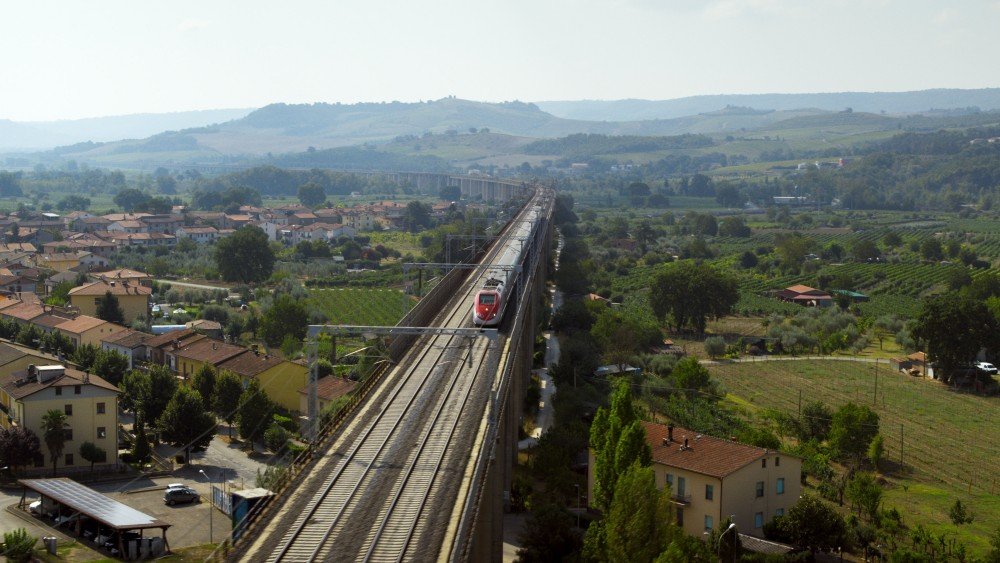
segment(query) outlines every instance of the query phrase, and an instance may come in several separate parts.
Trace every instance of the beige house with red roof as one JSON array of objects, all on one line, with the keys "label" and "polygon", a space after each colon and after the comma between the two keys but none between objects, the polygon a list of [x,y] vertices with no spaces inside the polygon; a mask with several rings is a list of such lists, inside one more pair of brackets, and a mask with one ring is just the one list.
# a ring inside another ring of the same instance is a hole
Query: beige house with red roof
[{"label": "beige house with red roof", "polygon": [[124,319],[126,323],[130,323],[140,316],[149,316],[149,300],[152,293],[151,288],[126,280],[101,280],[97,281],[74,288],[68,292],[71,305],[78,308],[82,314],[96,316],[98,299],[103,298],[108,291],[117,298],[124,313]]},{"label": "beige house with red roof", "polygon": [[[669,486],[677,523],[690,535],[701,538],[703,533],[717,528],[723,520],[731,516],[740,533],[763,537],[763,526],[775,516],[785,514],[801,495],[801,459],[787,454],[701,434],[684,428],[644,422],[647,441],[652,453],[652,466],[658,487]],[[588,498],[593,498],[595,457],[591,450],[588,474]]]},{"label": "beige house with red roof", "polygon": [[[78,451],[83,442],[93,442],[108,454],[103,462],[97,462],[96,466],[117,466],[118,427],[117,420],[117,405],[119,389],[100,377],[60,365],[31,365],[22,371],[4,371],[0,378],[0,427],[20,426],[31,430],[40,438],[44,436],[41,424],[43,415],[51,409],[65,412],[67,425],[66,440],[62,454],[56,461],[59,470],[90,470],[90,463],[82,459]],[[41,450],[44,455],[35,461],[34,466],[42,471],[51,471],[52,461],[43,441]]]},{"label": "beige house with red roof", "polygon": [[75,318],[67,320],[63,323],[56,325],[55,329],[67,336],[77,346],[89,344],[100,348],[102,339],[112,334],[125,330],[123,326],[108,322],[98,318],[86,315],[80,315]]}]

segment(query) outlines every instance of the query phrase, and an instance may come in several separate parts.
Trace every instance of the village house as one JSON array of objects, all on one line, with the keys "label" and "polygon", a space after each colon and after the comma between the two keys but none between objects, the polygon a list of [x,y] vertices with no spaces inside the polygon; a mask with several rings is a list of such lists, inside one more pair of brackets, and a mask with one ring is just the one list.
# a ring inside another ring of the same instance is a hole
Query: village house
[{"label": "village house", "polygon": [[200,244],[215,242],[220,234],[214,226],[185,226],[177,229],[176,234],[177,238],[188,238]]},{"label": "village house", "polygon": [[128,361],[128,369],[133,369],[137,366],[138,362],[145,361],[146,357],[146,349],[145,342],[152,337],[149,333],[127,329],[109,335],[101,339],[101,349],[117,352],[126,357]]},{"label": "village house", "polygon": [[100,348],[102,339],[112,334],[125,330],[125,327],[94,317],[86,315],[80,315],[55,326],[56,329],[71,340],[76,347],[88,344]]},{"label": "village house", "polygon": [[230,371],[241,377],[245,388],[252,379],[257,379],[262,390],[272,401],[291,411],[300,409],[298,390],[308,383],[308,368],[305,363],[289,361],[270,355],[259,353],[245,348],[243,353],[233,356],[217,365],[217,369]]},{"label": "village house", "polygon": [[20,345],[13,342],[3,341],[0,344],[0,374],[7,374],[18,371],[26,370],[29,365],[43,365],[61,363],[61,360],[56,356],[25,346]]},{"label": "village house", "polygon": [[[67,426],[63,454],[56,464],[60,469],[90,470],[90,463],[80,457],[80,444],[91,441],[107,453],[105,459],[96,463],[96,467],[117,467],[118,431],[117,417],[119,389],[103,378],[58,364],[45,365],[30,365],[24,370],[3,373],[0,378],[0,427],[20,426],[30,430],[40,437],[44,436],[41,419],[50,409],[64,412]],[[33,466],[41,471],[52,467],[47,456],[39,455]]]},{"label": "village house", "polygon": [[[669,487],[676,521],[689,535],[700,538],[704,533],[715,529],[731,515],[740,533],[762,537],[764,525],[775,517],[785,514],[797,501],[801,493],[801,459],[787,454],[706,435],[675,426],[643,422],[647,441],[652,453],[652,466],[658,488]],[[588,473],[588,498],[593,498],[595,459],[591,449]]]},{"label": "village house", "polygon": [[152,292],[151,288],[124,280],[102,280],[85,284],[69,291],[70,304],[86,315],[96,316],[98,301],[109,292],[116,297],[124,313],[124,323],[130,323],[140,316],[149,317],[149,302]]},{"label": "village house", "polygon": [[126,233],[131,234],[146,233],[150,231],[144,222],[137,220],[123,220],[121,221],[116,221],[107,226],[107,232],[116,233]]},{"label": "village house", "polygon": [[207,338],[203,335],[199,334],[195,331],[190,329],[183,329],[164,333],[147,338],[144,344],[146,350],[145,355],[149,362],[158,365],[164,365],[167,363],[166,356],[166,351],[171,348],[175,348],[193,341]]},{"label": "village house", "polygon": [[49,269],[58,272],[66,271],[75,268],[80,264],[79,255],[75,252],[64,252],[66,253],[36,254],[34,257],[36,266],[40,268]]},{"label": "village house", "polygon": [[148,216],[140,220],[147,226],[147,232],[167,234],[173,234],[175,230],[184,225],[184,217],[179,214],[161,214]]},{"label": "village house", "polygon": [[96,280],[102,280],[108,282],[126,282],[132,285],[140,285],[146,287],[152,287],[152,276],[146,273],[140,271],[123,268],[90,274],[90,277]]}]

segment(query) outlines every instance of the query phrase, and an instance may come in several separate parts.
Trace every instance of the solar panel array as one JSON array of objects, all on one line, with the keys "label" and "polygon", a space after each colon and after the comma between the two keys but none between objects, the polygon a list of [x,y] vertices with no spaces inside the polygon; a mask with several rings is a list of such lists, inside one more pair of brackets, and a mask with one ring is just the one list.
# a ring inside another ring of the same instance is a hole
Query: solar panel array
[{"label": "solar panel array", "polygon": [[109,526],[124,530],[144,528],[163,527],[168,525],[157,519],[67,478],[57,478],[53,479],[21,479],[20,483],[61,504],[83,513]]}]

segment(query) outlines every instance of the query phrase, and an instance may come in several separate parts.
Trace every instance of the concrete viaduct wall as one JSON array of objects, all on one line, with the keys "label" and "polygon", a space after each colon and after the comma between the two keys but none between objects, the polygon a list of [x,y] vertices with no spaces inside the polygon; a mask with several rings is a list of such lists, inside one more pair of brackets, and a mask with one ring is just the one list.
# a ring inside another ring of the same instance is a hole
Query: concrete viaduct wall
[{"label": "concrete viaduct wall", "polygon": [[540,240],[532,269],[525,272],[526,284],[524,298],[518,305],[518,312],[503,354],[494,385],[496,400],[480,426],[452,520],[439,556],[439,561],[461,562],[466,561],[500,561],[502,557],[503,517],[508,507],[514,465],[518,451],[518,433],[523,413],[523,399],[530,380],[536,332],[546,293],[545,279],[550,257],[553,236],[551,223],[552,201],[550,197],[545,218],[541,226]]}]

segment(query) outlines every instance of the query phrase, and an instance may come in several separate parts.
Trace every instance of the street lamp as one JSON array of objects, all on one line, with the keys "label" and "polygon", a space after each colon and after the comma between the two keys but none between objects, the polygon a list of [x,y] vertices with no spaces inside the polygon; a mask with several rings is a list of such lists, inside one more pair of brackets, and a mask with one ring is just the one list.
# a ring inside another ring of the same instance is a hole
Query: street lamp
[{"label": "street lamp", "polygon": [[[736,531],[736,524],[733,522],[731,522],[727,529],[722,532],[718,538],[717,555],[721,561],[721,550],[722,542],[724,535],[730,531]],[[736,563],[737,559],[737,554],[736,543],[734,540],[733,551],[733,562]]]},{"label": "street lamp", "polygon": [[209,492],[209,503],[208,503],[210,514],[210,543],[214,543],[213,524],[213,498],[214,496],[212,488],[212,480],[204,470],[199,469],[199,473],[201,473],[209,482],[210,487]]}]

